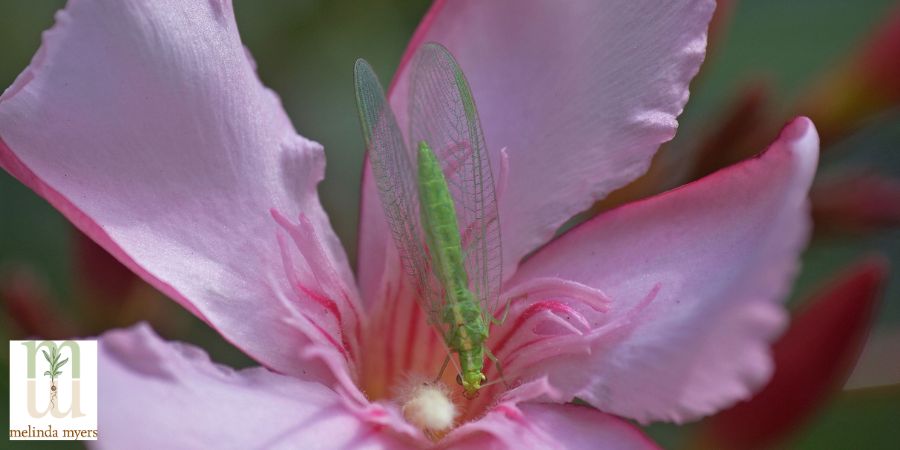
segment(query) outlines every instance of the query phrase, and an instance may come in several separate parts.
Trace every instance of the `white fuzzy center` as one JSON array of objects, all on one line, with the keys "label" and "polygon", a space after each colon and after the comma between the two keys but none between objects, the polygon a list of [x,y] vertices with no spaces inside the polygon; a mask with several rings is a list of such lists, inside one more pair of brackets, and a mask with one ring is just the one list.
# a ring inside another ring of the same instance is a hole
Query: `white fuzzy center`
[{"label": "white fuzzy center", "polygon": [[409,422],[423,430],[438,432],[451,429],[458,414],[456,406],[449,397],[447,388],[441,384],[426,383],[411,388],[402,406],[402,412]]}]

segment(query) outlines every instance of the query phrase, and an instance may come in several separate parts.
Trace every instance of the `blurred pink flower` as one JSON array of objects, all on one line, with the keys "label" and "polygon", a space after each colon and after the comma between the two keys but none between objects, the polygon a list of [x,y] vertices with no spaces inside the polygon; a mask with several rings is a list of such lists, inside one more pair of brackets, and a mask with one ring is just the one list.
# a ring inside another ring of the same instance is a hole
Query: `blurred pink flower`
[{"label": "blurred pink flower", "polygon": [[814,118],[821,127],[823,140],[830,143],[864,125],[865,121],[880,112],[894,108],[900,101],[900,5],[889,6],[881,24],[851,53],[827,72],[799,102],[794,111],[802,111]]},{"label": "blurred pink flower", "polygon": [[713,416],[704,422],[697,441],[697,448],[726,448],[736,450],[749,449],[780,448],[836,394],[840,392],[856,364],[870,330],[875,310],[879,302],[887,278],[888,268],[885,259],[878,257],[870,257],[856,263],[839,274],[823,289],[804,302],[802,309],[796,313],[787,332],[773,345],[775,365],[775,372],[769,383],[751,399]]},{"label": "blurred pink flower", "polygon": [[[30,65],[0,99],[0,165],[45,198],[120,261],[267,367],[236,371],[213,364],[198,348],[162,341],[146,325],[106,333],[101,338],[101,447],[287,447],[314,443],[328,447],[413,447],[433,444],[402,417],[392,395],[406,374],[435,375],[445,354],[438,338],[424,322],[391,244],[369,176],[363,182],[358,285],[315,193],[325,169],[322,147],[296,134],[276,95],[262,86],[238,35],[230,1],[104,1],[71,0]],[[496,384],[470,403],[460,399],[462,422],[439,442],[441,446],[540,448],[646,448],[654,445],[624,419],[685,422],[712,413],[750,395],[772,375],[769,344],[785,325],[782,304],[810,228],[807,195],[817,161],[818,137],[809,119],[794,119],[763,155],[672,191],[601,214],[552,241],[555,231],[570,217],[645,172],[659,144],[672,138],[703,54],[713,1],[667,2],[577,1],[565,6],[539,2],[436,1],[412,39],[392,85],[391,104],[404,123],[408,59],[422,41],[440,41],[457,56],[472,85],[494,167],[502,167],[500,209],[504,236],[505,296],[516,299],[506,324],[492,330],[489,346],[502,359],[511,388]],[[577,397],[595,408],[567,404]]]},{"label": "blurred pink flower", "polygon": [[71,276],[74,282],[68,297],[59,300],[52,293],[44,276],[24,263],[12,262],[0,265],[0,308],[6,311],[9,322],[6,332],[11,339],[22,339],[32,337],[59,339],[96,334],[113,327],[118,327],[131,324],[138,320],[149,321],[158,329],[168,332],[183,330],[187,323],[178,316],[172,314],[178,306],[170,303],[159,302],[158,294],[86,235],[73,229],[73,248],[70,254],[72,270]]},{"label": "blurred pink flower", "polygon": [[0,302],[6,315],[10,320],[8,324],[4,324],[5,331],[11,339],[17,339],[33,336],[40,336],[50,339],[58,339],[71,336],[74,326],[58,309],[52,301],[44,282],[37,274],[23,266],[5,267],[0,279]]},{"label": "blurred pink flower", "polygon": [[[811,117],[816,124],[822,144],[822,153],[828,153],[839,146],[831,145],[871,124],[874,119],[895,107],[900,101],[900,5],[889,7],[882,22],[850,52],[815,75],[798,99],[791,100],[787,107],[777,105],[784,100],[774,87],[777,81],[762,73],[747,73],[750,79],[722,99],[718,112],[705,122],[697,140],[677,142],[663,151],[645,175],[594,206],[592,214],[638,199],[653,195],[671,187],[695,180],[755,155],[792,114]],[[822,171],[812,188],[811,199],[817,235],[852,232],[860,234],[888,229],[900,225],[900,181],[880,167],[855,167],[852,162],[836,160],[831,170]],[[726,33],[734,2],[719,0],[711,25],[709,57],[715,58],[716,37]],[[862,151],[861,146],[852,146],[847,153]],[[702,70],[694,84],[704,81]]]}]

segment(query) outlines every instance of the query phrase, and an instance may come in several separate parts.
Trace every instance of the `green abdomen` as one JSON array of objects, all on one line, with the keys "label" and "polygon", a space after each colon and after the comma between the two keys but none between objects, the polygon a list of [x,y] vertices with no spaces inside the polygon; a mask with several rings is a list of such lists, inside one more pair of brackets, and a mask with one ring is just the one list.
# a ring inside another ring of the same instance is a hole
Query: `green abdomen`
[{"label": "green abdomen", "polygon": [[442,282],[450,295],[462,289],[468,289],[468,279],[464,266],[459,229],[457,223],[455,207],[447,183],[440,166],[433,152],[424,141],[419,146],[418,159],[419,191],[422,221],[434,271]]},{"label": "green abdomen", "polygon": [[488,334],[479,302],[468,288],[468,276],[465,269],[460,236],[453,199],[437,158],[425,142],[419,142],[418,163],[419,191],[422,223],[433,269],[446,291],[446,304],[441,319],[447,325],[445,339],[449,348],[458,353],[462,375],[477,380],[484,380],[482,373],[484,349],[483,344]]}]

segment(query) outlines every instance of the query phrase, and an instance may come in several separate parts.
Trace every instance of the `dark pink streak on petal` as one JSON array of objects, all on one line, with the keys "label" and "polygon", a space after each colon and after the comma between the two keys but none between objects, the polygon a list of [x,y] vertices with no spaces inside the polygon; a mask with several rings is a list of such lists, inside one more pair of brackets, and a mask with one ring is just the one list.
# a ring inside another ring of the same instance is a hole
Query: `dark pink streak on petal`
[{"label": "dark pink streak on petal", "polygon": [[[298,299],[308,299],[322,307],[334,318],[336,327],[332,334],[337,334],[344,350],[350,355],[352,361],[357,362],[359,358],[358,352],[360,323],[360,318],[355,309],[353,299],[346,294],[346,289],[331,262],[326,256],[319,237],[310,221],[301,213],[298,225],[294,225],[276,210],[272,208],[270,212],[273,218],[290,237],[294,243],[295,252],[291,251],[279,232],[278,238],[285,274]],[[292,253],[299,253],[306,265],[306,270],[299,271],[294,267]],[[354,325],[348,325],[345,314],[341,311],[342,306],[348,309]],[[344,301],[340,306],[335,300],[335,296]]]},{"label": "dark pink streak on petal", "polygon": [[301,312],[301,315],[306,319],[308,323],[316,329],[327,341],[330,344],[337,350],[346,361],[346,362],[351,363],[351,358],[348,354],[346,348],[339,343],[328,331],[323,328],[312,318],[305,313]]},{"label": "dark pink streak on petal", "polygon": [[503,364],[510,366],[520,357],[523,356],[522,350],[533,345],[546,340],[546,338],[540,337],[526,341],[511,349],[507,352],[509,356],[504,358],[502,361]]},{"label": "dark pink streak on petal", "polygon": [[[285,274],[296,294],[305,294],[302,290],[303,288],[291,259],[286,240],[281,233],[277,236],[281,251]],[[336,347],[347,362],[349,362],[345,349],[341,346],[331,333],[326,330],[318,323],[319,321],[313,319],[306,310],[294,308],[293,311],[300,315],[305,321],[316,329],[321,334],[325,334],[328,341]],[[340,327],[339,318],[335,317],[338,327],[338,333],[340,333]],[[298,296],[300,298],[313,298],[307,295]],[[299,302],[296,306],[303,306]],[[329,309],[325,307],[326,311]]]},{"label": "dark pink streak on petal", "polygon": [[[344,326],[341,314],[335,302],[329,298],[317,292],[312,290],[301,284],[295,286],[309,298],[327,310],[334,316],[338,326],[341,343],[343,349],[342,353],[354,353],[347,339],[344,332]],[[317,329],[324,331],[317,325]]]},{"label": "dark pink streak on petal", "polygon": [[356,303],[351,300],[349,295],[345,289],[341,289],[341,296],[346,304],[348,305],[355,318],[355,325],[353,329],[354,335],[357,342],[362,338],[362,318],[357,308]]},{"label": "dark pink streak on petal", "polygon": [[522,327],[529,319],[541,312],[556,312],[564,314],[571,314],[581,319],[581,322],[587,326],[586,322],[580,314],[569,306],[561,302],[553,300],[543,300],[530,305],[519,315],[500,341],[499,340],[492,350],[497,356],[501,355],[506,345],[509,341]]}]

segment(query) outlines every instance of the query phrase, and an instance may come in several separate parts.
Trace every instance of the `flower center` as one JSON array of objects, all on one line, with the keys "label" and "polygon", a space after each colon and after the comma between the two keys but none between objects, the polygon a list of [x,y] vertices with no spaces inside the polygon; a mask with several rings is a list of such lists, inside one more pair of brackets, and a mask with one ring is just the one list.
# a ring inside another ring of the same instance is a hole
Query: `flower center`
[{"label": "flower center", "polygon": [[401,405],[401,410],[405,418],[412,424],[421,429],[430,437],[434,439],[438,438],[451,429],[454,425],[459,413],[456,405],[451,398],[450,389],[442,382],[438,382],[409,379],[409,385],[401,387],[398,399]]},{"label": "flower center", "polygon": [[[358,380],[361,388],[370,401],[386,401],[396,404],[410,423],[424,431],[429,437],[436,439],[460,424],[478,417],[505,388],[503,382],[479,389],[475,398],[466,398],[464,387],[455,381],[461,372],[457,353],[450,353],[451,360],[447,362],[448,351],[442,335],[429,324],[413,296],[415,292],[405,282],[398,285],[388,284],[381,300],[383,308],[376,307],[365,328],[361,351],[362,361]],[[496,369],[486,365],[487,377],[497,377]]]}]

